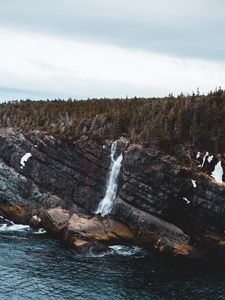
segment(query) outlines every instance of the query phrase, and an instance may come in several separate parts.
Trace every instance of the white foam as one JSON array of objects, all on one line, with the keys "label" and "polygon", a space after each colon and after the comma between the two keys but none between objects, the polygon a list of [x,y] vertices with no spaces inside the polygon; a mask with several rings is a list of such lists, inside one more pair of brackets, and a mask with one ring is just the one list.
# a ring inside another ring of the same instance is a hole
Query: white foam
[{"label": "white foam", "polygon": [[11,225],[5,224],[0,224],[0,231],[3,232],[18,232],[30,230],[30,226],[29,225],[15,224]]},{"label": "white foam", "polygon": [[12,225],[14,224],[14,222],[10,220],[5,218],[2,216],[0,216],[0,220],[1,219],[6,222]]},{"label": "white foam", "polygon": [[43,228],[40,228],[36,231],[34,231],[34,234],[45,234],[46,232],[47,231]]},{"label": "white foam", "polygon": [[139,254],[143,253],[144,250],[141,248],[137,246],[131,246],[117,245],[113,245],[108,247],[111,249],[112,249],[113,253],[124,256],[130,256]]},{"label": "white foam", "polygon": [[20,161],[21,167],[22,170],[25,166],[25,164],[27,161],[32,155],[31,153],[26,153],[21,159]]},{"label": "white foam", "polygon": [[222,179],[223,175],[223,169],[221,165],[221,161],[219,161],[215,166],[214,170],[211,175],[218,183],[223,183]]}]

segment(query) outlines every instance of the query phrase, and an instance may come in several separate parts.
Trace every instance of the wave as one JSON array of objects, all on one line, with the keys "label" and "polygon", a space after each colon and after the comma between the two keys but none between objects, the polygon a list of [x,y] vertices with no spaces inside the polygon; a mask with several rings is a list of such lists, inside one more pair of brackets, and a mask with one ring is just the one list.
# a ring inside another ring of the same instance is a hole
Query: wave
[{"label": "wave", "polygon": [[44,228],[40,228],[38,229],[32,233],[36,234],[45,234],[47,232]]},{"label": "wave", "polygon": [[144,249],[137,246],[133,246],[115,245],[111,245],[113,246],[109,246],[109,250],[104,252],[96,253],[90,248],[88,252],[87,252],[85,256],[88,257],[99,258],[107,256],[112,256],[116,255],[123,256],[128,256],[143,257],[147,255],[147,253]]},{"label": "wave", "polygon": [[0,232],[21,232],[30,230],[30,226],[29,225],[17,224],[0,224]]},{"label": "wave", "polygon": [[117,245],[113,245],[108,247],[112,250],[113,255],[114,254],[115,254],[123,256],[129,256],[140,255],[144,255],[145,253],[144,249],[137,246],[131,246]]}]

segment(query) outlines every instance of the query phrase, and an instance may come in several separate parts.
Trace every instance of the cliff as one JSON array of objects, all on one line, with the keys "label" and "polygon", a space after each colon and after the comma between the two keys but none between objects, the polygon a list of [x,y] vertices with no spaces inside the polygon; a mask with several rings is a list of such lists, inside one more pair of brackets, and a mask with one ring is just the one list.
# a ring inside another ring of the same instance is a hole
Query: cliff
[{"label": "cliff", "polygon": [[[111,214],[104,218],[94,215],[100,201],[104,197],[110,164],[110,148],[112,141],[106,140],[102,142],[84,134],[78,139],[72,142],[63,141],[46,134],[42,131],[31,131],[26,133],[10,128],[0,130],[0,211],[2,216],[10,218],[14,221],[37,226],[44,226],[49,232],[58,236],[65,242],[77,249],[92,247],[100,251],[114,242],[133,243],[170,255],[200,258],[221,258],[225,256],[225,236],[224,232],[225,220],[225,187],[224,183],[219,184],[209,175],[217,162],[217,157],[210,162],[206,161],[203,168],[199,167],[202,162],[204,153],[196,160],[196,149],[182,149],[182,154],[189,161],[189,165],[183,165],[175,156],[167,155],[156,145],[126,144],[121,140],[117,151],[124,153],[119,180],[117,194]],[[21,166],[21,158],[27,153],[31,153],[31,157]]]}]

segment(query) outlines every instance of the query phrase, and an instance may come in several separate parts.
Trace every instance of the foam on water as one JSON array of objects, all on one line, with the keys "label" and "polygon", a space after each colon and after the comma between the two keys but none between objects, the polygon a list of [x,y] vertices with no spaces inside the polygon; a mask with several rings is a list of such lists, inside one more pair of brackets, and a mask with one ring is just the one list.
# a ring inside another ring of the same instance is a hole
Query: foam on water
[{"label": "foam on water", "polygon": [[147,253],[144,249],[137,246],[131,246],[117,245],[113,245],[108,247],[110,248],[106,251],[101,252],[97,253],[92,249],[90,248],[87,252],[87,253],[80,255],[82,256],[96,258],[102,258],[108,256],[115,256],[113,255],[122,256],[128,256],[143,257],[147,255]]},{"label": "foam on water", "polygon": [[34,231],[34,234],[38,234],[36,235],[41,234],[45,234],[46,232],[47,231],[43,228],[40,228],[36,231]]},{"label": "foam on water", "polygon": [[131,246],[117,245],[113,245],[108,247],[111,249],[112,249],[112,253],[119,255],[125,256],[142,255],[144,254],[144,250],[141,248],[137,246]]},{"label": "foam on water", "polygon": [[6,224],[0,224],[0,232],[18,232],[30,230],[30,226],[29,225],[15,224],[10,225]]}]

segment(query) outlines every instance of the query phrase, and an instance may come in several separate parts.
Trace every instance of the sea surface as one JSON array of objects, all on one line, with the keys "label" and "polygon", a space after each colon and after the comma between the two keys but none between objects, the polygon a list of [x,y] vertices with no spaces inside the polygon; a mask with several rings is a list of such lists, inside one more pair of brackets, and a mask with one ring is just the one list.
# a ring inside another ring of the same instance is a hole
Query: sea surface
[{"label": "sea surface", "polygon": [[135,247],[113,246],[109,252],[97,257],[90,252],[83,255],[78,255],[72,250],[66,249],[59,241],[52,239],[42,230],[36,231],[24,226],[14,225],[10,226],[0,225],[0,299],[24,299],[86,299],[90,300],[113,299],[117,300],[130,299],[225,299],[225,266],[218,269],[193,266],[175,265],[171,262],[166,262],[149,254],[145,250]]}]

